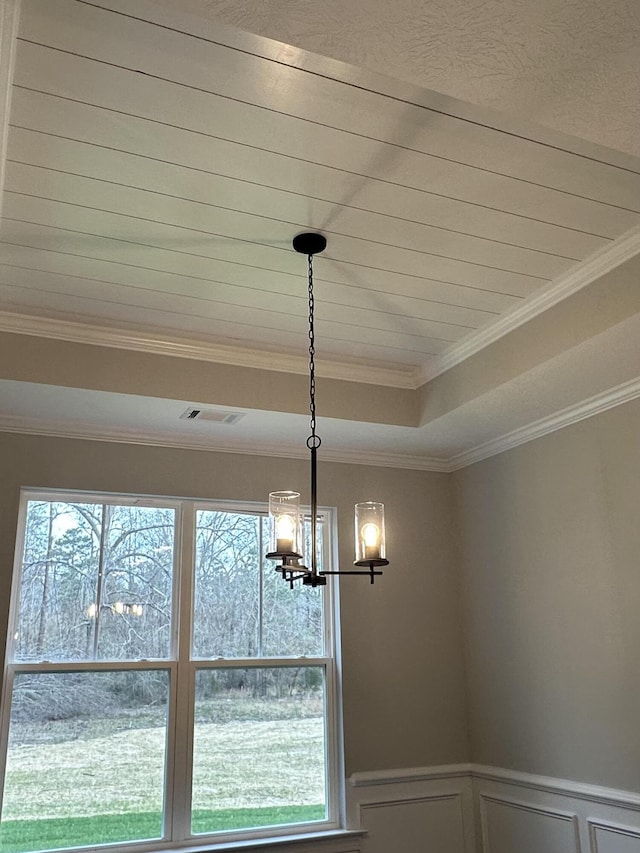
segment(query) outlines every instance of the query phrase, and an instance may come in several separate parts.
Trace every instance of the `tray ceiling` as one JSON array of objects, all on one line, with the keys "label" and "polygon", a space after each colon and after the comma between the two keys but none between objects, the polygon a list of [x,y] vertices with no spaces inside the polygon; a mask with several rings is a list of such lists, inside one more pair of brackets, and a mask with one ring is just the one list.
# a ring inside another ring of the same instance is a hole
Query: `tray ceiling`
[{"label": "tray ceiling", "polygon": [[[306,452],[307,330],[306,263],[291,247],[291,238],[302,230],[320,230],[329,246],[315,262],[317,354],[327,459],[450,470],[638,395],[640,163],[633,157],[185,13],[182,5],[135,0],[10,0],[21,11],[15,33],[4,31],[0,65],[9,89],[0,250],[0,429],[293,456]],[[241,427],[186,423],[179,415],[190,405],[245,412]],[[9,44],[15,48],[15,64],[8,69]]]},{"label": "tray ceiling", "polygon": [[299,353],[306,344],[305,262],[289,248],[292,235],[304,229],[322,230],[329,248],[316,264],[319,351],[327,359],[427,371],[440,354],[523,303],[640,221],[640,175],[606,159],[606,148],[592,156],[547,142],[537,130],[528,137],[468,118],[430,106],[409,86],[404,99],[348,79],[310,69],[281,55],[246,49],[208,23],[198,33],[187,15],[183,31],[153,22],[144,3],[23,0],[19,27],[5,171],[0,279],[0,300],[5,309],[238,345],[272,353]]}]

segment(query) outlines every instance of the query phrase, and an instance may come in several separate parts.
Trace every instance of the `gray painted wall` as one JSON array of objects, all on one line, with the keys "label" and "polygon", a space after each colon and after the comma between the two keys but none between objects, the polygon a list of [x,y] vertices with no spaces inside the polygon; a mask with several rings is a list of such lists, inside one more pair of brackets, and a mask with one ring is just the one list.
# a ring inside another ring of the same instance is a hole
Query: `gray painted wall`
[{"label": "gray painted wall", "polygon": [[[453,763],[466,761],[640,791],[640,572],[637,559],[640,552],[640,400],[618,408],[451,475],[325,463],[320,467],[320,503],[338,506],[341,564],[352,561],[352,504],[369,494],[387,503],[390,568],[374,588],[354,577],[342,581],[345,739],[347,772]],[[20,485],[261,501],[275,487],[307,489],[307,465],[300,461],[6,434],[0,436],[2,466],[0,528],[0,636],[4,639]]]},{"label": "gray painted wall", "polygon": [[[445,475],[321,462],[319,469],[319,503],[338,507],[341,564],[349,568],[353,559],[353,503],[369,497],[386,502],[387,543],[392,565],[373,587],[364,578],[346,577],[341,582],[341,602],[346,772],[442,764],[469,760],[458,583],[453,548],[451,479]],[[0,643],[4,644],[20,486],[263,501],[276,488],[294,488],[308,494],[308,465],[301,461],[0,433]]]},{"label": "gray painted wall", "polygon": [[632,402],[454,474],[460,541],[472,760],[477,763],[640,791],[640,564],[640,402]]}]

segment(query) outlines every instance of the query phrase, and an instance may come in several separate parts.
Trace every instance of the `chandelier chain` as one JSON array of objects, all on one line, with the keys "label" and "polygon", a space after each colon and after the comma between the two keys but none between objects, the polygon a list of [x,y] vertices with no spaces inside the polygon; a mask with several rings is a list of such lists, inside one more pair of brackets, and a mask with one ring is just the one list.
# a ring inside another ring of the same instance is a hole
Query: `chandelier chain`
[{"label": "chandelier chain", "polygon": [[307,443],[309,447],[319,447],[321,440],[316,434],[316,405],[315,398],[316,390],[315,367],[315,338],[314,315],[313,265],[313,254],[308,254],[308,297],[309,315],[308,319],[309,323],[309,388],[310,410],[310,424],[311,434]]}]

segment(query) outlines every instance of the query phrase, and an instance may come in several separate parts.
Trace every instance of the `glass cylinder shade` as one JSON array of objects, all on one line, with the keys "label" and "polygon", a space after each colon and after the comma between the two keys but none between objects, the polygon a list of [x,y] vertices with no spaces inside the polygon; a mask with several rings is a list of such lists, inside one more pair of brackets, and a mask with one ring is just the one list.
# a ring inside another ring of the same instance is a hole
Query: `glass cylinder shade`
[{"label": "glass cylinder shade", "polygon": [[269,494],[269,552],[268,556],[276,558],[285,557],[303,557],[302,541],[303,519],[300,507],[300,493],[291,491],[277,491]]},{"label": "glass cylinder shade", "polygon": [[356,564],[367,564],[385,561],[385,537],[384,514],[384,504],[377,502],[363,502],[355,505],[355,542]]}]

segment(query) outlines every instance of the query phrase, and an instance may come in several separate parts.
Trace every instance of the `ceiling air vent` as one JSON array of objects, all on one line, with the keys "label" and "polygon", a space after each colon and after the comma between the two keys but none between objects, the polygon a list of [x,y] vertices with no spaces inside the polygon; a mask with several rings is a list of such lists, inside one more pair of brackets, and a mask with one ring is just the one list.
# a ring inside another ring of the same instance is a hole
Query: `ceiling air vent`
[{"label": "ceiling air vent", "polygon": [[243,418],[245,413],[224,411],[222,410],[191,407],[181,414],[180,419],[187,420],[191,420],[206,421],[220,424],[233,425]]}]

